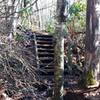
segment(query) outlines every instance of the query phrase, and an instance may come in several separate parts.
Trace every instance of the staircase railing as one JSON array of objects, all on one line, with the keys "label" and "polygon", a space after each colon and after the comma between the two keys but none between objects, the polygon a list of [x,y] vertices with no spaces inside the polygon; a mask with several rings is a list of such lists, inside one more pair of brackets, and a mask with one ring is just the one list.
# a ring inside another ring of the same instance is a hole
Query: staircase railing
[{"label": "staircase railing", "polygon": [[38,52],[37,45],[36,34],[34,32],[34,40],[35,48],[36,60],[37,69],[41,68],[40,67],[39,61]]}]

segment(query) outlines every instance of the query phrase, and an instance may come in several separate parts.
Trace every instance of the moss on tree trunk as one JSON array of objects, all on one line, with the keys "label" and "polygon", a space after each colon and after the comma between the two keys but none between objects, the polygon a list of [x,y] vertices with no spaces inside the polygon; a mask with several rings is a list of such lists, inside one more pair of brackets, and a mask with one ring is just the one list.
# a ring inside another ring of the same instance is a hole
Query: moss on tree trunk
[{"label": "moss on tree trunk", "polygon": [[[98,74],[98,70],[100,66],[100,53],[97,51],[100,51],[100,27],[99,29],[100,25],[100,9],[97,8],[100,7],[100,0],[87,0],[87,13],[86,28],[86,44],[85,42],[86,48],[86,57],[85,55],[86,60],[85,69],[86,73],[89,72],[90,68],[93,72],[93,77],[92,77],[95,81],[99,81],[97,79]],[[88,74],[87,76],[86,80],[88,78]]]},{"label": "moss on tree trunk", "polygon": [[63,91],[64,75],[63,76],[64,72],[64,42],[63,27],[65,19],[64,13],[65,9],[65,0],[57,0],[57,4],[56,17],[55,33],[54,37],[55,39],[55,54],[54,61],[55,65],[54,80],[55,81],[54,88],[54,93],[53,100],[63,100],[63,96],[61,95],[63,95]]},{"label": "moss on tree trunk", "polygon": [[[63,84],[64,78],[63,80],[64,76],[63,74],[64,72],[64,39],[62,35],[62,31],[63,27],[62,29],[62,24],[58,25],[55,26],[59,26],[55,28],[57,29],[56,32],[57,32],[55,37],[56,37],[55,53],[55,60],[54,58],[55,64],[55,69],[54,78],[55,82],[54,89],[54,100],[61,100],[61,96],[63,91]],[[60,29],[59,27],[60,25]]]}]

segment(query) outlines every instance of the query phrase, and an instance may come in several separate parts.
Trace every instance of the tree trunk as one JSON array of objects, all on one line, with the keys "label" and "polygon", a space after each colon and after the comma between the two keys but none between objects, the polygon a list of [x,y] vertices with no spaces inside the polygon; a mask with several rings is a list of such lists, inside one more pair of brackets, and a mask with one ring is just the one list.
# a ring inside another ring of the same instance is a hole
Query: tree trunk
[{"label": "tree trunk", "polygon": [[63,100],[62,93],[63,95],[63,84],[64,78],[63,80],[64,76],[63,74],[64,72],[64,43],[63,28],[65,18],[64,15],[65,7],[65,3],[64,1],[66,0],[57,0],[57,12],[56,16],[57,14],[56,20],[55,35],[55,42],[56,40],[55,44],[56,42],[55,47],[55,60],[54,58],[55,62],[55,69],[54,78],[55,82],[54,87],[54,95],[53,100]]},{"label": "tree trunk", "polygon": [[94,74],[93,75],[94,78],[97,82],[97,77],[99,72],[100,64],[100,0],[87,0],[87,13],[86,28],[86,70],[87,72],[90,68],[92,69]]}]

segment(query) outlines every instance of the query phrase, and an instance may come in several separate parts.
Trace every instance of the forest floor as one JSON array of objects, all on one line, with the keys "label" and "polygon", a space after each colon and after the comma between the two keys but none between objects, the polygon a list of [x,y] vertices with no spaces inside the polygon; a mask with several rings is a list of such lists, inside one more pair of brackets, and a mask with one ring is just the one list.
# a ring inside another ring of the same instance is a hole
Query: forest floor
[{"label": "forest floor", "polygon": [[74,77],[68,76],[70,77],[67,77],[65,82],[67,82],[67,85],[65,86],[66,88],[65,89],[65,93],[66,95],[64,100],[100,100],[100,84],[98,87],[84,88],[79,88],[78,83],[78,77]]}]

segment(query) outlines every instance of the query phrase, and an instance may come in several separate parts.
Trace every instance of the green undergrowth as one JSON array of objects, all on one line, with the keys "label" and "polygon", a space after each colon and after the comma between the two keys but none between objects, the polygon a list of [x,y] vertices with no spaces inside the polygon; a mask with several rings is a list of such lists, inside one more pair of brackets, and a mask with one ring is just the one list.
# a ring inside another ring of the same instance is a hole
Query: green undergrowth
[{"label": "green undergrowth", "polygon": [[82,75],[78,83],[80,87],[84,87],[82,88],[87,87],[91,85],[95,85],[96,84],[96,80],[94,79],[93,70],[91,69],[89,69],[86,74]]}]

